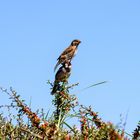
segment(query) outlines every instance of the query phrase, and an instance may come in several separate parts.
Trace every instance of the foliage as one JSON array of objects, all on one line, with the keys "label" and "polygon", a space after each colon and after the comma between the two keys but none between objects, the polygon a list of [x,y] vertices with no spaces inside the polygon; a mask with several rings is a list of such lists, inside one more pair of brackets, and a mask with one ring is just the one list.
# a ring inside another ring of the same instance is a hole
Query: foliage
[{"label": "foliage", "polygon": [[140,122],[139,122],[136,129],[134,130],[133,135],[133,140],[137,140],[140,139]]},{"label": "foliage", "polygon": [[[17,93],[11,87],[9,91],[2,88],[1,87],[1,91],[9,95],[9,96],[12,101],[13,102],[9,105],[5,105],[0,107],[2,108],[6,108],[11,111],[11,108],[15,108],[17,110],[17,114],[13,115],[9,114],[9,117],[4,117],[3,114],[0,114],[0,139],[13,140],[19,140],[17,139],[24,140],[31,139],[35,140],[39,139],[58,140],[60,139],[65,140],[82,140],[80,139],[87,140],[128,140],[124,131],[125,130],[120,130],[115,127],[111,122],[104,122],[100,117],[99,119],[98,113],[93,111],[94,110],[90,107],[86,107],[82,105],[79,105],[77,99],[74,95],[70,95],[69,93],[69,89],[76,85],[69,86],[64,84],[63,84],[60,91],[55,94],[54,93],[54,98],[53,103],[56,108],[51,116],[51,117],[46,116],[42,109],[42,111],[33,112],[25,103]],[[65,121],[68,117],[71,118],[78,118],[79,122],[80,122],[80,126],[72,126]],[[133,134],[133,138],[132,139],[136,140],[140,137],[139,132],[140,132],[140,128],[139,123]],[[29,120],[31,122],[26,123],[24,119],[25,115]],[[48,83],[52,86],[54,85],[53,84],[49,82]],[[14,120],[16,120],[16,123],[13,123]]]}]

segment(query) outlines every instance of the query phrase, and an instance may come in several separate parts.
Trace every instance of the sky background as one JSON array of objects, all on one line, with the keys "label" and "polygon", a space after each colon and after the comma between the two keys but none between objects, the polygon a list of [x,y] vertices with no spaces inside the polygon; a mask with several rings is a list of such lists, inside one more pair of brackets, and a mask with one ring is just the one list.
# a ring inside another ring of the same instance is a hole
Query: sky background
[{"label": "sky background", "polygon": [[[79,86],[74,88],[70,93],[77,93],[79,103],[87,106],[91,105],[95,111],[99,112],[99,116],[105,121],[110,121],[116,124],[120,122],[120,114],[122,114],[124,121],[127,114],[128,114],[126,127],[126,131],[131,133],[140,119],[140,113],[139,109],[140,105],[140,0],[97,0],[99,1],[91,0],[74,0],[68,1],[64,0],[54,1],[45,0],[37,1],[38,0],[22,1],[14,0],[10,1],[6,0],[4,1],[0,1],[0,86],[7,88],[11,86],[21,95],[22,99],[25,99],[27,104],[30,102],[30,98],[32,98],[32,109],[44,108],[47,112],[48,108],[52,108],[51,101],[53,98],[50,94],[50,86],[46,84],[47,80],[54,81],[54,74],[53,70],[56,63],[56,59],[65,48],[68,47],[73,39],[79,39],[83,42],[79,46],[77,54],[72,63],[72,73],[69,82],[70,84],[80,82]],[[108,81],[108,83],[94,87],[79,93],[82,89],[88,86],[103,81]],[[0,104],[8,104],[9,100],[7,95],[1,94],[0,97]]]}]

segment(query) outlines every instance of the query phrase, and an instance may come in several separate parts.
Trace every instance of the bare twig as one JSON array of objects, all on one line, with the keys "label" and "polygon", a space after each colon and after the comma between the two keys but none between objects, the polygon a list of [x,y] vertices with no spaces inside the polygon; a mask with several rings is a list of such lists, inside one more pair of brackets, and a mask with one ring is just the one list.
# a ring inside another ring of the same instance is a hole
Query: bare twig
[{"label": "bare twig", "polygon": [[31,134],[31,135],[36,137],[40,139],[43,139],[43,137],[30,131],[30,130],[25,129],[21,127],[20,129],[19,127],[20,130]]}]

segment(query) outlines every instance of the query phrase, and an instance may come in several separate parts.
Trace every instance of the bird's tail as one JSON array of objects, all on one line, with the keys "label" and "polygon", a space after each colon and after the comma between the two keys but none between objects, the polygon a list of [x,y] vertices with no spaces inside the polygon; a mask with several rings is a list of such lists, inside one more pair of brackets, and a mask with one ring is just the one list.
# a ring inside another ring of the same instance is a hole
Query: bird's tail
[{"label": "bird's tail", "polygon": [[54,68],[54,72],[55,72],[57,68],[60,63],[59,61],[58,61]]},{"label": "bird's tail", "polygon": [[59,92],[60,86],[59,82],[56,82],[55,80],[54,85],[51,93],[52,95],[55,94],[58,90]]}]

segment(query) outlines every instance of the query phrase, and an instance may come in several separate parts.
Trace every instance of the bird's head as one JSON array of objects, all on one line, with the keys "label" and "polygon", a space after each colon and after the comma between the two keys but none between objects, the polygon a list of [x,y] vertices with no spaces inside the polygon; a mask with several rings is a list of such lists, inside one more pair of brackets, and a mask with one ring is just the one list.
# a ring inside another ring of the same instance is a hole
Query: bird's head
[{"label": "bird's head", "polygon": [[69,72],[71,71],[71,63],[69,62],[67,63],[65,63],[63,69],[64,67],[66,71]]},{"label": "bird's head", "polygon": [[71,68],[71,64],[70,60],[67,60],[61,65],[65,68]]},{"label": "bird's head", "polygon": [[81,42],[82,41],[76,39],[72,41],[71,44],[73,46],[78,46]]}]

